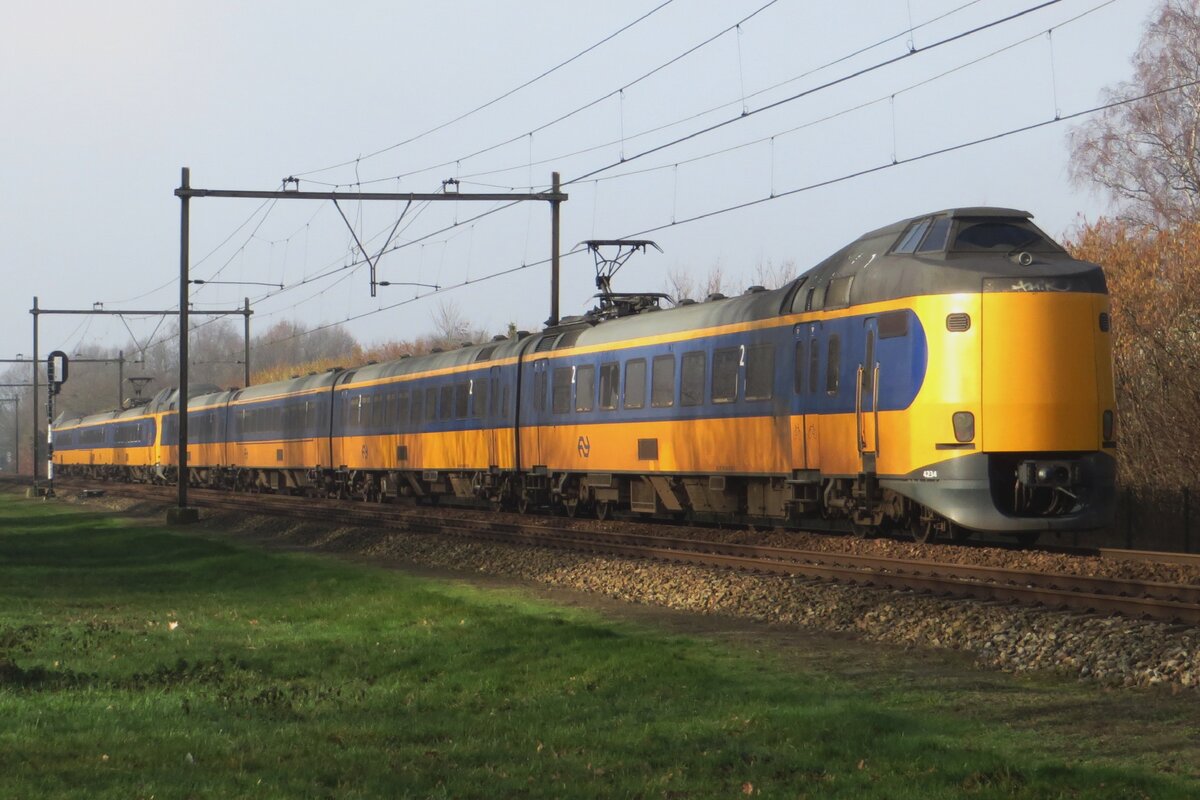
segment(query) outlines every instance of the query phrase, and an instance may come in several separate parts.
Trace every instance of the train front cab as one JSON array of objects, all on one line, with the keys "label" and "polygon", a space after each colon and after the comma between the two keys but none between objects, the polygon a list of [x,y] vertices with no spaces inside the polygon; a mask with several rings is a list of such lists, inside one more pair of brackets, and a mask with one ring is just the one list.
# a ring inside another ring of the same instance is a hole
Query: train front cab
[{"label": "train front cab", "polygon": [[1114,417],[1108,299],[1102,288],[1077,279],[1026,280],[985,278],[980,294],[942,295],[913,299],[930,341],[930,366],[920,395],[912,407],[912,463],[920,465],[900,480],[881,480],[882,487],[894,489],[964,529],[1028,535],[1047,530],[1083,530],[1103,527],[1111,522],[1115,500]]}]

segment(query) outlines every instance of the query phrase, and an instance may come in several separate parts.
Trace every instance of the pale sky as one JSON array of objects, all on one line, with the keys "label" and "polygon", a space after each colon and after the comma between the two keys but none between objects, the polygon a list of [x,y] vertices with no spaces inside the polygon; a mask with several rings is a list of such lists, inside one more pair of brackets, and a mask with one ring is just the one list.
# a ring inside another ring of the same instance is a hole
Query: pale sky
[{"label": "pale sky", "polygon": [[[731,283],[746,285],[759,263],[795,262],[802,271],[870,229],[928,211],[967,204],[1024,207],[1053,236],[1106,211],[1103,199],[1067,181],[1067,122],[907,164],[906,159],[1096,106],[1104,88],[1129,77],[1129,62],[1154,3],[1147,0],[1067,0],[942,46],[939,41],[1037,5],[1036,0],[779,0],[736,27],[769,0],[676,0],[553,74],[440,131],[348,166],[312,172],[390,147],[495,99],[653,10],[664,0],[581,2],[20,2],[4,0],[0,38],[0,271],[0,358],[31,351],[31,297],[50,308],[176,308],[180,203],[172,194],[186,165],[198,188],[272,190],[288,175],[302,176],[301,188],[427,192],[458,176],[463,192],[543,189],[556,169],[565,181],[614,165],[564,189],[562,251],[587,238],[618,238],[649,229],[666,253],[635,258],[616,279],[617,290],[664,290],[671,269],[703,275],[719,264]],[[233,307],[251,296],[256,331],[284,318],[324,324],[359,316],[345,327],[365,344],[428,333],[439,302],[453,302],[473,324],[500,333],[510,321],[535,330],[549,314],[549,266],[532,266],[492,280],[480,278],[549,256],[549,209],[528,203],[434,234],[494,206],[472,202],[413,206],[379,269],[380,280],[448,285],[480,281],[362,317],[430,289],[385,286],[371,299],[366,266],[316,277],[358,259],[344,222],[328,202],[199,199],[192,201],[192,277],[283,284],[288,288],[216,284],[192,288],[196,308]],[[41,350],[127,344],[130,335],[118,317],[43,317]],[[594,290],[592,260],[584,254],[563,259],[562,314],[583,313]],[[401,209],[397,203],[345,203],[344,211],[377,250]],[[890,163],[895,167],[689,223],[674,222]],[[765,106],[904,54],[896,63],[764,111]],[[754,112],[719,129],[636,159],[637,154],[745,112]],[[729,31],[640,83],[634,80],[730,27]],[[158,319],[128,319],[135,336],[149,338]],[[531,132],[593,101],[600,101],[562,122]],[[899,33],[888,43],[827,66]]]}]

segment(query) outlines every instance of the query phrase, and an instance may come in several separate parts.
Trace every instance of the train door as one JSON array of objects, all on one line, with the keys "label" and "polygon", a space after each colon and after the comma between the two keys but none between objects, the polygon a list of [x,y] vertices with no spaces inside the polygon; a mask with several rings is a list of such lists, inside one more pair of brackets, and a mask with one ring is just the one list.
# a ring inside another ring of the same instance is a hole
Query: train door
[{"label": "train door", "polygon": [[549,384],[547,360],[543,358],[533,363],[533,388],[531,423],[532,452],[530,454],[529,466],[539,466],[545,464],[544,456],[541,445],[542,436],[541,432],[546,412],[547,397]]},{"label": "train door", "polygon": [[857,370],[856,393],[856,424],[862,473],[873,474],[876,470],[876,458],[879,450],[878,411],[879,377],[880,365],[876,358],[876,349],[878,334],[878,318],[872,317],[864,320],[864,351]]},{"label": "train door", "polygon": [[501,467],[500,437],[502,433],[500,411],[501,392],[500,383],[500,367],[494,366],[489,369],[488,377],[487,406],[483,413],[488,462],[489,468]]},{"label": "train door", "polygon": [[805,391],[805,380],[808,364],[807,360],[808,326],[802,323],[794,326],[794,333],[792,381],[793,389],[791,420],[791,461],[793,469],[804,469],[808,467],[807,444],[807,429],[805,415],[807,407]]},{"label": "train door", "polygon": [[805,411],[803,419],[805,427],[804,448],[807,469],[821,469],[820,448],[820,416],[818,412],[818,402],[823,391],[821,383],[822,375],[820,370],[821,338],[821,322],[813,322],[803,326],[807,342],[804,349],[808,365],[803,381],[803,388],[806,395],[803,405]]}]

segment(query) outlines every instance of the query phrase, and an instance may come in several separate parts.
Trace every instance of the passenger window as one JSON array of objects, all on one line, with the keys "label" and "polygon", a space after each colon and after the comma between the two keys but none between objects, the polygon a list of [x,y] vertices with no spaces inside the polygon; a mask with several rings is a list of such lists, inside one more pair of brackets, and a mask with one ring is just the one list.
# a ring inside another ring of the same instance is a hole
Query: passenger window
[{"label": "passenger window", "polygon": [[449,383],[440,387],[438,403],[439,403],[438,416],[440,420],[448,420],[451,418],[454,406],[454,386]]},{"label": "passenger window", "polygon": [[473,380],[471,384],[472,392],[472,417],[477,419],[485,416],[488,404],[488,397],[489,383],[487,379],[480,378]]},{"label": "passenger window", "polygon": [[818,391],[819,381],[819,351],[818,342],[816,337],[811,337],[809,343],[809,373],[808,377],[809,393],[814,394]]},{"label": "passenger window", "polygon": [[796,341],[794,348],[794,372],[793,376],[794,386],[794,393],[799,396],[803,390],[803,374],[806,367],[804,347],[803,341]]},{"label": "passenger window", "polygon": [[575,402],[575,410],[579,412],[588,412],[593,411],[595,391],[595,368],[592,364],[578,367],[576,371]]},{"label": "passenger window", "polygon": [[749,401],[767,400],[773,398],[774,362],[774,346],[769,344],[750,346],[746,352],[746,380],[745,399]]},{"label": "passenger window", "polygon": [[736,401],[738,393],[738,376],[741,348],[736,347],[721,349],[714,351],[713,362],[711,395],[713,403],[727,403]]},{"label": "passenger window", "polygon": [[423,416],[423,392],[419,389],[413,390],[410,420],[413,428],[417,428]]},{"label": "passenger window", "polygon": [[601,408],[611,410],[617,407],[619,395],[619,364],[615,362],[608,362],[600,366],[599,403]]},{"label": "passenger window", "polygon": [[862,389],[864,397],[871,395],[873,387],[874,363],[875,359],[874,355],[875,337],[874,331],[868,330],[866,337],[866,356],[863,364],[862,383]]},{"label": "passenger window", "polygon": [[836,395],[839,389],[840,375],[840,337],[836,334],[831,334],[828,341],[827,350],[826,391],[828,395]]},{"label": "passenger window", "polygon": [[546,411],[546,401],[548,389],[548,379],[547,374],[544,368],[546,362],[542,362],[542,369],[535,371],[534,390],[534,403],[535,411],[542,412]]},{"label": "passenger window", "polygon": [[662,355],[654,358],[653,363],[651,400],[652,407],[671,407],[674,403],[675,387],[674,383],[675,369],[675,360],[673,355]]},{"label": "passenger window", "polygon": [[461,382],[454,385],[454,417],[457,419],[466,419],[469,412],[470,388],[469,382]]},{"label": "passenger window", "polygon": [[553,370],[553,385],[552,412],[558,414],[570,412],[571,407],[571,389],[572,367],[560,367]]},{"label": "passenger window", "polygon": [[429,387],[425,389],[425,421],[432,421],[436,419],[437,415],[437,389],[433,387]]},{"label": "passenger window", "polygon": [[396,419],[398,424],[402,425],[409,420],[410,410],[410,389],[404,389],[399,392],[398,399],[397,414]]},{"label": "passenger window", "polygon": [[376,395],[372,407],[371,425],[376,426],[382,426],[386,408],[386,397],[382,395]]},{"label": "passenger window", "polygon": [[680,406],[697,406],[703,403],[706,380],[706,354],[701,351],[691,351],[682,355],[680,386]]},{"label": "passenger window", "polygon": [[885,312],[879,316],[877,325],[880,339],[895,338],[907,336],[908,332],[908,315],[906,311]]},{"label": "passenger window", "polygon": [[644,407],[645,403],[646,363],[644,359],[635,359],[627,362],[625,372],[625,394],[624,407],[628,409],[639,409]]}]

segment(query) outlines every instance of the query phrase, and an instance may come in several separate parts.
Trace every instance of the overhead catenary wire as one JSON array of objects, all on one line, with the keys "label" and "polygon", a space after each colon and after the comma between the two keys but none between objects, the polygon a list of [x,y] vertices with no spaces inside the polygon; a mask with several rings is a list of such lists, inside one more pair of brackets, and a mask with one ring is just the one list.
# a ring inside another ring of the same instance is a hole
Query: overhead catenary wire
[{"label": "overhead catenary wire", "polygon": [[[1200,85],[1200,78],[1139,95],[1113,101],[1068,114],[1064,114],[1045,120],[1005,130],[997,133],[929,151],[916,155],[862,169],[833,178],[779,192],[772,195],[716,209],[672,222],[624,234],[621,238],[633,238],[748,208],[869,175],[900,167],[1062,123],[1113,108]],[[303,332],[262,343],[266,345],[276,344],[407,305],[422,299],[505,276],[550,262],[549,258],[533,262],[525,263],[435,290],[404,300],[354,315],[347,315],[344,319],[316,326]],[[577,246],[562,254],[562,259],[586,252],[586,248]]]},{"label": "overhead catenary wire", "polygon": [[419,140],[459,122],[505,99],[565,67],[637,25],[671,4],[675,0],[666,0],[647,12],[591,45],[528,80],[488,101],[454,118],[394,144],[380,149],[366,155],[318,169],[294,173],[293,176],[298,177],[320,173],[354,164],[356,168],[361,161],[378,156]]}]

